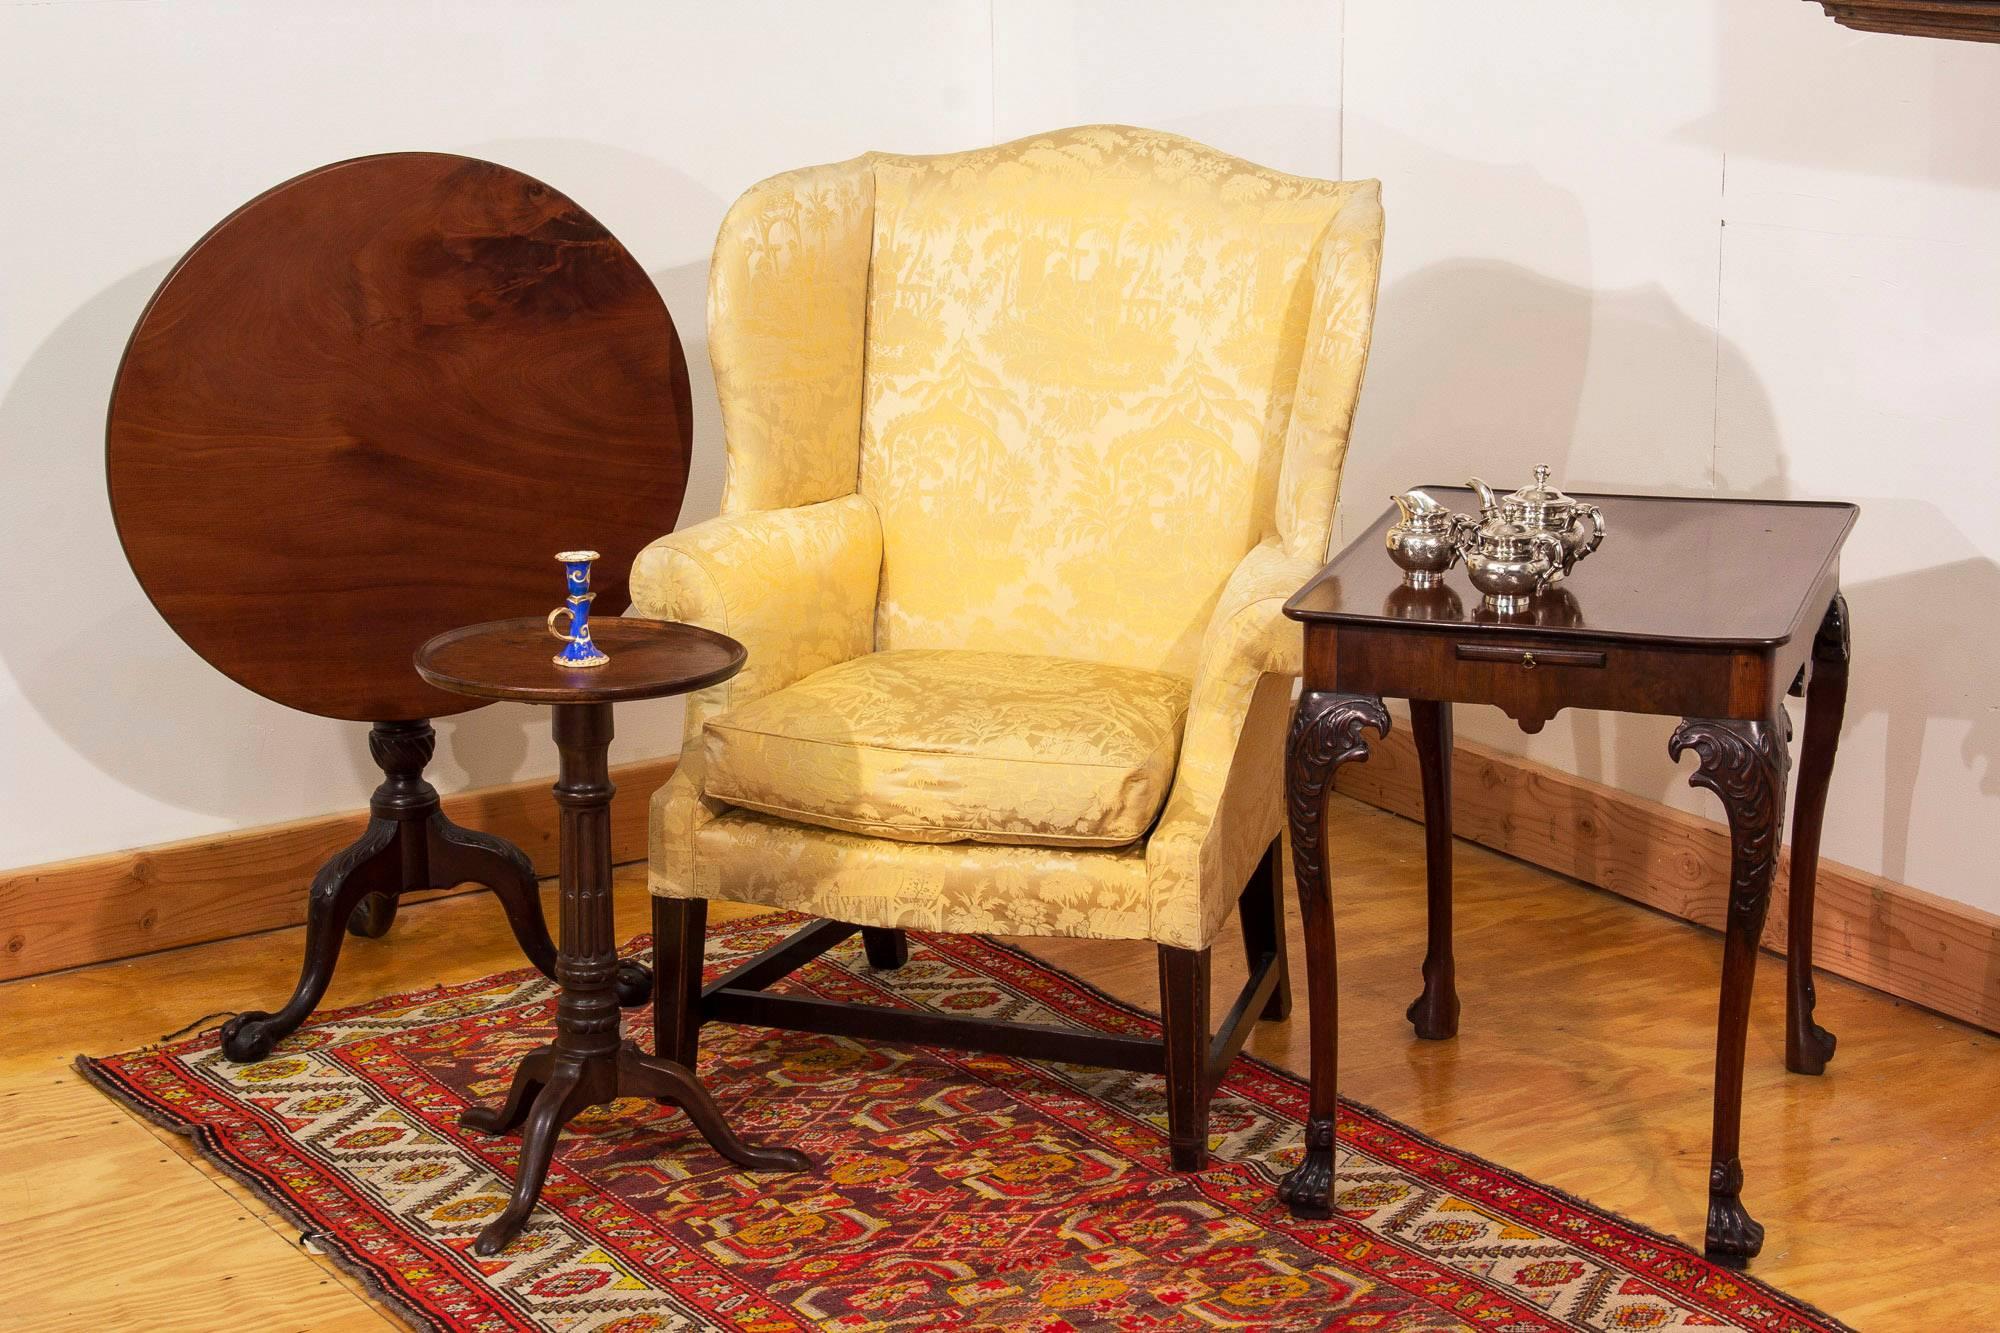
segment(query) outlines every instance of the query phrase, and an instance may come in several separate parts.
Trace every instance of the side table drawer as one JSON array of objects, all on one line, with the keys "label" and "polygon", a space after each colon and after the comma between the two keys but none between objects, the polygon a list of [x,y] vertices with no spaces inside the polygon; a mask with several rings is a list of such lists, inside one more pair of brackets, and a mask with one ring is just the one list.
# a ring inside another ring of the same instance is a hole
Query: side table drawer
[{"label": "side table drawer", "polygon": [[1622,644],[1527,634],[1466,635],[1458,628],[1426,632],[1409,628],[1312,624],[1307,627],[1307,686],[1361,694],[1498,706],[1532,732],[1563,708],[1583,708],[1682,716],[1728,716],[1752,714],[1769,670],[1755,655],[1724,647],[1652,645],[1638,648]]},{"label": "side table drawer", "polygon": [[1564,667],[1603,668],[1607,663],[1607,653],[1603,651],[1569,649],[1540,646],[1522,646],[1494,643],[1460,643],[1455,646],[1456,657],[1461,661],[1501,663],[1531,669],[1542,667]]}]

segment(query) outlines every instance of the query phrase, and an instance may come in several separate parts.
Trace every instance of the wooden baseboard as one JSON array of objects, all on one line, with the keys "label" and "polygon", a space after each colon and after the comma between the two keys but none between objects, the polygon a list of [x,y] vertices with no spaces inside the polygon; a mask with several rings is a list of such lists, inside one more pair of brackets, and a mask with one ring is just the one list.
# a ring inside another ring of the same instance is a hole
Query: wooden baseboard
[{"label": "wooden baseboard", "polygon": [[[366,809],[0,872],[0,981],[302,923],[306,887],[324,861],[360,836],[368,818]],[[540,874],[553,874],[557,867],[557,809],[546,778],[452,794],[442,800],[446,815],[460,825],[505,837],[526,851]],[[615,861],[637,860],[646,854],[649,797],[672,773],[676,760],[669,758],[620,765],[611,774],[624,795],[612,805],[612,848]]]},{"label": "wooden baseboard", "polygon": [[[1456,835],[1711,929],[1723,927],[1731,847],[1726,826],[1476,744],[1460,743],[1455,752],[1453,818]],[[1815,966],[1990,1031],[2000,1031],[2000,916],[1824,859],[1820,865],[1814,932]],[[1341,767],[1335,784],[1341,793],[1410,818],[1422,818],[1418,763],[1407,725],[1372,745],[1368,762]],[[1785,949],[1788,862],[1781,862],[1763,944],[1781,955]]]}]

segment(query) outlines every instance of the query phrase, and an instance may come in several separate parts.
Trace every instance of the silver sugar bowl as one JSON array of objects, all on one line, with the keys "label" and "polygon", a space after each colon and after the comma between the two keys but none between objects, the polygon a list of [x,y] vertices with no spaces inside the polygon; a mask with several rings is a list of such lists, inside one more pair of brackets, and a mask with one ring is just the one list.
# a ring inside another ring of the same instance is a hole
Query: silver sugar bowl
[{"label": "silver sugar bowl", "polygon": [[1561,583],[1575,565],[1599,547],[1606,533],[1602,512],[1595,506],[1577,501],[1549,485],[1550,468],[1544,464],[1535,469],[1535,483],[1498,499],[1491,488],[1479,478],[1470,478],[1466,484],[1478,493],[1481,507],[1481,530],[1497,519],[1519,525],[1529,533],[1546,533],[1558,538],[1561,550],[1547,584]]},{"label": "silver sugar bowl", "polygon": [[1400,512],[1400,520],[1389,528],[1384,539],[1392,561],[1405,571],[1404,582],[1409,588],[1422,589],[1436,586],[1459,557],[1466,530],[1473,525],[1471,520],[1453,512],[1419,489],[1391,497]]}]

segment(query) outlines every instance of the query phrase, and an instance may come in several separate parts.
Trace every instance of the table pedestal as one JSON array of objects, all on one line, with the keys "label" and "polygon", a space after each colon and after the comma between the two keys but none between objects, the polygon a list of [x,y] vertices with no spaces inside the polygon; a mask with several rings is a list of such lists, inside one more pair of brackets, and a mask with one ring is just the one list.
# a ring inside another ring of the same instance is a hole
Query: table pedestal
[{"label": "table pedestal", "polygon": [[[277,1014],[248,1010],[231,1019],[221,1031],[221,1046],[227,1057],[242,1064],[262,1060],[309,1016],[330,983],[346,932],[378,939],[391,927],[401,893],[476,883],[493,890],[528,961],[545,975],[555,976],[556,951],[543,917],[537,877],[526,854],[505,839],[459,827],[443,815],[437,791],[422,775],[435,750],[435,733],[428,720],[374,723],[369,736],[370,753],[385,775],[370,799],[370,822],[360,838],[326,863],[314,879],[309,892],[304,964],[293,996]],[[626,1005],[644,1004],[650,992],[650,972],[638,963],[627,963],[618,976],[618,991]]]},{"label": "table pedestal", "polygon": [[610,703],[557,703],[553,709],[553,731],[560,755],[560,777],[553,791],[560,808],[561,865],[560,946],[553,973],[561,988],[554,1041],[525,1058],[501,1107],[469,1109],[460,1119],[463,1127],[496,1135],[525,1125],[514,1187],[507,1208],[483,1230],[472,1248],[483,1257],[499,1253],[520,1230],[536,1205],[561,1128],[580,1111],[629,1095],[678,1104],[709,1143],[727,1159],[752,1170],[793,1171],[810,1169],[811,1161],[795,1150],[749,1146],[730,1129],[714,1102],[689,1069],[673,1061],[647,1056],[621,1035],[611,857],[609,805],[615,790],[608,773],[607,751],[614,727]]}]

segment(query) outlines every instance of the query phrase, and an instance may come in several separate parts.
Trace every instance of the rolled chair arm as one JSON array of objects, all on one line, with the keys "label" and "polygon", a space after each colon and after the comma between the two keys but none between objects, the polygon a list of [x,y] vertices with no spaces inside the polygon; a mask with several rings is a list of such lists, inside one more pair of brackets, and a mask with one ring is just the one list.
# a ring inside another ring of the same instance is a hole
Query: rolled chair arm
[{"label": "rolled chair arm", "polygon": [[1318,571],[1317,562],[1289,555],[1275,538],[1248,552],[1228,580],[1205,633],[1174,783],[1147,850],[1148,874],[1153,899],[1154,939],[1184,947],[1204,947],[1233,904],[1236,893],[1277,832],[1283,735],[1292,679],[1303,669],[1301,627],[1283,616],[1282,605]]},{"label": "rolled chair arm", "polygon": [[812,505],[725,515],[658,539],[636,557],[630,579],[635,614],[695,624],[733,636],[748,649],[748,664],[734,679],[690,697],[685,736],[692,743],[707,719],[729,707],[768,694],[817,671],[872,651],[881,551],[880,526],[872,503],[860,495],[850,495]]}]

